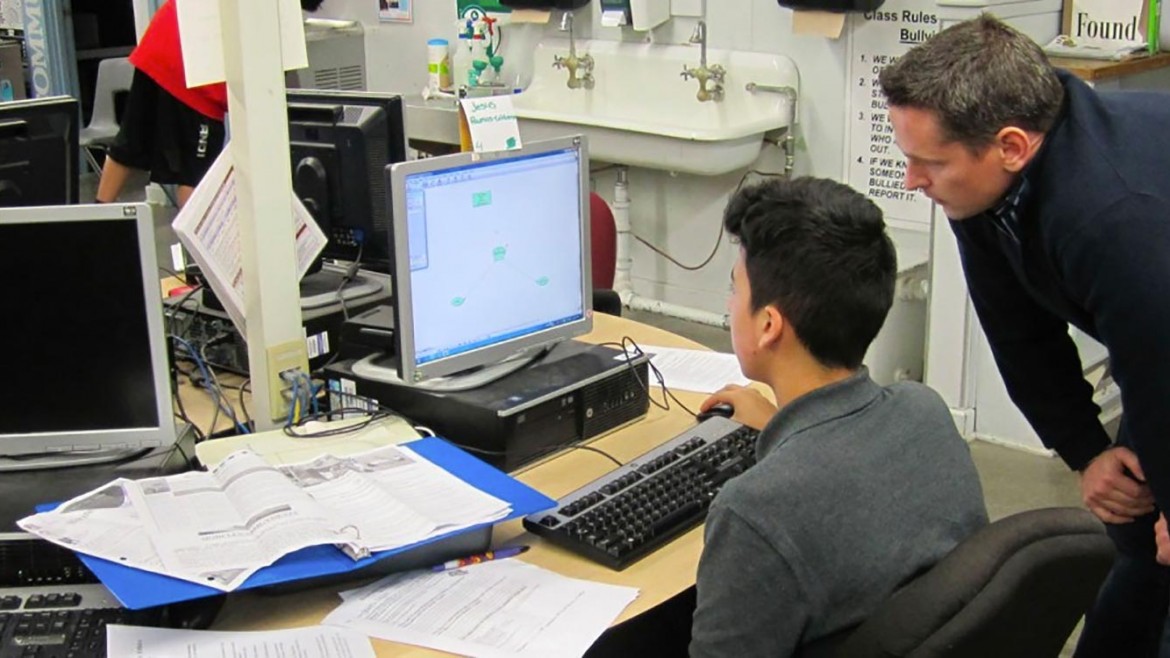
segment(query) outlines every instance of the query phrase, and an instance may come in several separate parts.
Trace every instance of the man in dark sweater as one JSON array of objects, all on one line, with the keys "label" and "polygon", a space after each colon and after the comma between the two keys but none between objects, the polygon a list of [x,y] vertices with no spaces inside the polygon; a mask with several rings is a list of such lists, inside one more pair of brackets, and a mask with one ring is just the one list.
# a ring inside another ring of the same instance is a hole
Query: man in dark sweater
[{"label": "man in dark sweater", "polygon": [[[897,143],[907,158],[906,187],[924,191],[947,215],[957,240],[971,297],[1010,395],[1044,442],[1080,473],[1083,501],[1107,526],[1121,554],[1088,616],[1076,656],[1170,656],[1170,637],[1162,638],[1170,594],[1170,573],[1155,563],[1155,508],[1165,511],[1170,503],[1170,133],[1170,95],[1147,92],[1099,93],[1065,72],[1054,69],[1034,41],[986,15],[948,28],[883,70],[881,78]],[[1069,322],[1108,347],[1113,375],[1121,390],[1124,414],[1116,445],[1111,448],[1068,330]]]},{"label": "man in dark sweater", "polygon": [[828,180],[805,178],[792,181],[776,181],[745,189],[730,200],[724,219],[727,231],[740,243],[740,254],[733,270],[729,309],[733,347],[744,375],[771,387],[780,410],[753,389],[728,387],[703,403],[705,409],[720,401],[733,404],[737,420],[762,428],[756,450],[758,464],[725,485],[709,509],[696,585],[697,597],[690,649],[692,657],[793,656],[803,645],[860,623],[899,587],[934,564],[987,521],[980,483],[970,455],[941,397],[921,384],[908,382],[883,387],[874,382],[860,361],[883,323],[893,299],[896,271],[895,254],[878,207],[851,188]]}]

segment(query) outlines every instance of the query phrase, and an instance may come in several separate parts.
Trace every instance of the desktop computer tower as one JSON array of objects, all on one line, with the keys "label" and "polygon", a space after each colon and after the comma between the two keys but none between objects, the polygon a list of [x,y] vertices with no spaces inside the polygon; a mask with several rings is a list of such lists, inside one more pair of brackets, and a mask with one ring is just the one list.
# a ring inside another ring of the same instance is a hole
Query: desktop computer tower
[{"label": "desktop computer tower", "polygon": [[558,344],[542,359],[517,372],[479,388],[461,392],[436,392],[408,385],[373,380],[354,375],[352,360],[340,361],[325,368],[332,407],[361,406],[361,401],[372,401],[430,429],[496,467],[510,471],[569,446],[613,431],[645,416],[649,406],[648,357],[640,354],[627,361],[620,350],[571,340]]}]

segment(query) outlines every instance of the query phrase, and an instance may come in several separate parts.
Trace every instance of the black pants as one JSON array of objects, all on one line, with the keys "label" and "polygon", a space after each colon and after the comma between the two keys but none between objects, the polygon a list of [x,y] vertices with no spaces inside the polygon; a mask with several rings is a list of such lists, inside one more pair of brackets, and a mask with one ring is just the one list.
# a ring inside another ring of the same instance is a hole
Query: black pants
[{"label": "black pants", "polygon": [[[1170,568],[1157,565],[1154,529],[1157,512],[1121,525],[1107,525],[1107,530],[1118,551],[1118,556],[1092,607],[1086,616],[1085,625],[1074,658],[1170,658],[1170,635],[1167,631],[1167,616],[1170,609]],[[1119,430],[1117,444],[1133,449],[1124,415]]]},{"label": "black pants", "polygon": [[693,586],[652,609],[607,630],[594,644],[586,654],[584,658],[636,658],[644,656],[658,658],[687,658],[690,639],[692,619],[696,606],[696,590]]}]

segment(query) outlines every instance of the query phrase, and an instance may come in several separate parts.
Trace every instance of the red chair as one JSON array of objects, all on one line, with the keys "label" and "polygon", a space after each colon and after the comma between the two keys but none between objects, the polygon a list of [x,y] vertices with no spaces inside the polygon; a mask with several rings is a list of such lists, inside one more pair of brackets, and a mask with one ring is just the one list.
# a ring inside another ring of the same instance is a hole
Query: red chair
[{"label": "red chair", "polygon": [[590,194],[591,257],[593,296],[593,306],[596,311],[621,316],[621,299],[613,289],[616,265],[616,227],[612,211],[604,199],[595,192]]},{"label": "red chair", "polygon": [[604,199],[594,191],[590,196],[590,209],[592,272],[592,283],[594,288],[612,289],[614,280],[616,264],[616,227],[613,213]]}]

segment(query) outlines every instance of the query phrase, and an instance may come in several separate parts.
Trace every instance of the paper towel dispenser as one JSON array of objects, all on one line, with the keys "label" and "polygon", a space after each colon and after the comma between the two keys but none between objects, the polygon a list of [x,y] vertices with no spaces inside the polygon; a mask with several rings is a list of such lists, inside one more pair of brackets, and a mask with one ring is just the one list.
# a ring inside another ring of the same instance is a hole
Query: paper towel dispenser
[{"label": "paper towel dispenser", "polygon": [[500,0],[500,4],[516,9],[543,9],[574,10],[579,9],[589,4],[591,0]]},{"label": "paper towel dispenser", "polygon": [[646,31],[665,23],[671,17],[669,0],[600,0],[601,10],[601,24],[606,27],[632,26],[636,31]]}]

